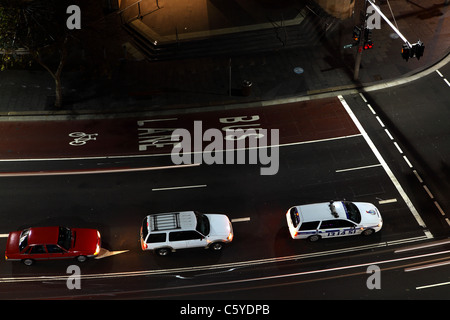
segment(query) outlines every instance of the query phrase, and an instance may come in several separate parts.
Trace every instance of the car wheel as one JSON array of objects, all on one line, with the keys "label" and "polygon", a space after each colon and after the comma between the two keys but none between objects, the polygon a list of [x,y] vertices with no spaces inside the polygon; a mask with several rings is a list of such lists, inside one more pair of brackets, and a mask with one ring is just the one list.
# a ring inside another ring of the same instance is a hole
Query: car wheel
[{"label": "car wheel", "polygon": [[21,261],[27,266],[30,266],[34,264],[34,260],[32,259],[25,259]]},{"label": "car wheel", "polygon": [[321,239],[320,235],[312,235],[308,237],[308,240],[311,242],[315,242]]},{"label": "car wheel", "polygon": [[361,234],[364,236],[368,236],[374,234],[374,230],[372,229],[368,229],[364,230]]},{"label": "car wheel", "polygon": [[211,244],[209,248],[214,251],[220,251],[222,250],[224,245],[222,245],[224,244],[220,242],[216,242],[212,244]]},{"label": "car wheel", "polygon": [[80,256],[79,256],[76,258],[78,262],[82,263],[86,261],[87,259],[87,257],[82,255]]},{"label": "car wheel", "polygon": [[162,256],[168,256],[170,253],[171,252],[169,248],[161,248],[156,250],[157,255]]}]

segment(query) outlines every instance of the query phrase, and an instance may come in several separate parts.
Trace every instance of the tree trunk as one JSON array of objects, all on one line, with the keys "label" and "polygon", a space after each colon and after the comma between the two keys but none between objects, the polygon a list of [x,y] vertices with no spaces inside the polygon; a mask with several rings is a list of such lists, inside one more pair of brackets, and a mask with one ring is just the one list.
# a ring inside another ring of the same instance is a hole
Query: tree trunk
[{"label": "tree trunk", "polygon": [[59,109],[60,108],[62,107],[62,88],[60,76],[54,78],[55,80],[55,90],[56,96],[55,103],[55,107]]}]

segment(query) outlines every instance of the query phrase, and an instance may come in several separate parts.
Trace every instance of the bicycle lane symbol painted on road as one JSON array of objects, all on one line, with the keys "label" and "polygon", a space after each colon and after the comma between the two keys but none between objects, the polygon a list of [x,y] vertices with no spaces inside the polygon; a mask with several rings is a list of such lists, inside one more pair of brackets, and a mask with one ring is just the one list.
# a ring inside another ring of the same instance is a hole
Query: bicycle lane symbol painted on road
[{"label": "bicycle lane symbol painted on road", "polygon": [[98,133],[88,134],[87,134],[83,132],[73,132],[69,134],[69,137],[75,138],[70,142],[68,143],[72,146],[80,146],[85,145],[88,141],[92,140],[96,140]]}]

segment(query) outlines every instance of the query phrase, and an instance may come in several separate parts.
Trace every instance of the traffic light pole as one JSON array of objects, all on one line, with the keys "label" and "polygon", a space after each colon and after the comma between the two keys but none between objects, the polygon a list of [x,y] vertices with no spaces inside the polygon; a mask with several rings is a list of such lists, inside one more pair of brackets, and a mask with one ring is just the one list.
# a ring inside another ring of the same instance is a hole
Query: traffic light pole
[{"label": "traffic light pole", "polygon": [[392,23],[374,3],[370,0],[366,0],[366,4],[368,1],[370,4],[374,9],[388,24],[401,39],[407,44],[409,48],[412,48],[412,46],[399,30],[395,27]]},{"label": "traffic light pole", "polygon": [[[361,35],[358,41],[358,49],[355,61],[354,74],[354,81],[358,80],[359,76],[360,67],[362,58],[363,46],[361,39]],[[367,0],[365,0],[364,11],[364,17],[362,22],[361,31],[362,32],[364,32],[366,26],[367,18]]]}]

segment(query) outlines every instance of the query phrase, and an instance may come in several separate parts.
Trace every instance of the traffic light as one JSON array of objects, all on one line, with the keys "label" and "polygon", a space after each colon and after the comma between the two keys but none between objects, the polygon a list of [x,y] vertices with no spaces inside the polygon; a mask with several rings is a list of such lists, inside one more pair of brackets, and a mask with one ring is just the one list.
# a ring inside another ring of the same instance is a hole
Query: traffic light
[{"label": "traffic light", "polygon": [[361,29],[357,26],[355,26],[353,30],[353,40],[357,43],[359,43],[361,35]]},{"label": "traffic light", "polygon": [[416,57],[419,61],[423,55],[425,46],[424,45],[420,40],[418,42],[410,46],[407,43],[403,44],[402,49],[402,58],[408,61],[409,57],[410,58]]},{"label": "traffic light", "polygon": [[413,47],[415,50],[415,55],[418,60],[420,60],[420,56],[421,58],[423,55],[425,46],[424,46],[423,42],[419,40],[416,44],[413,45]]},{"label": "traffic light", "polygon": [[363,49],[366,50],[373,48],[373,43],[371,39],[372,34],[372,30],[368,28],[365,28],[364,33],[364,44]]},{"label": "traffic light", "polygon": [[402,49],[402,58],[406,60],[407,62],[410,57],[411,53],[411,49],[408,45],[408,44],[404,43],[406,44],[403,44]]}]

